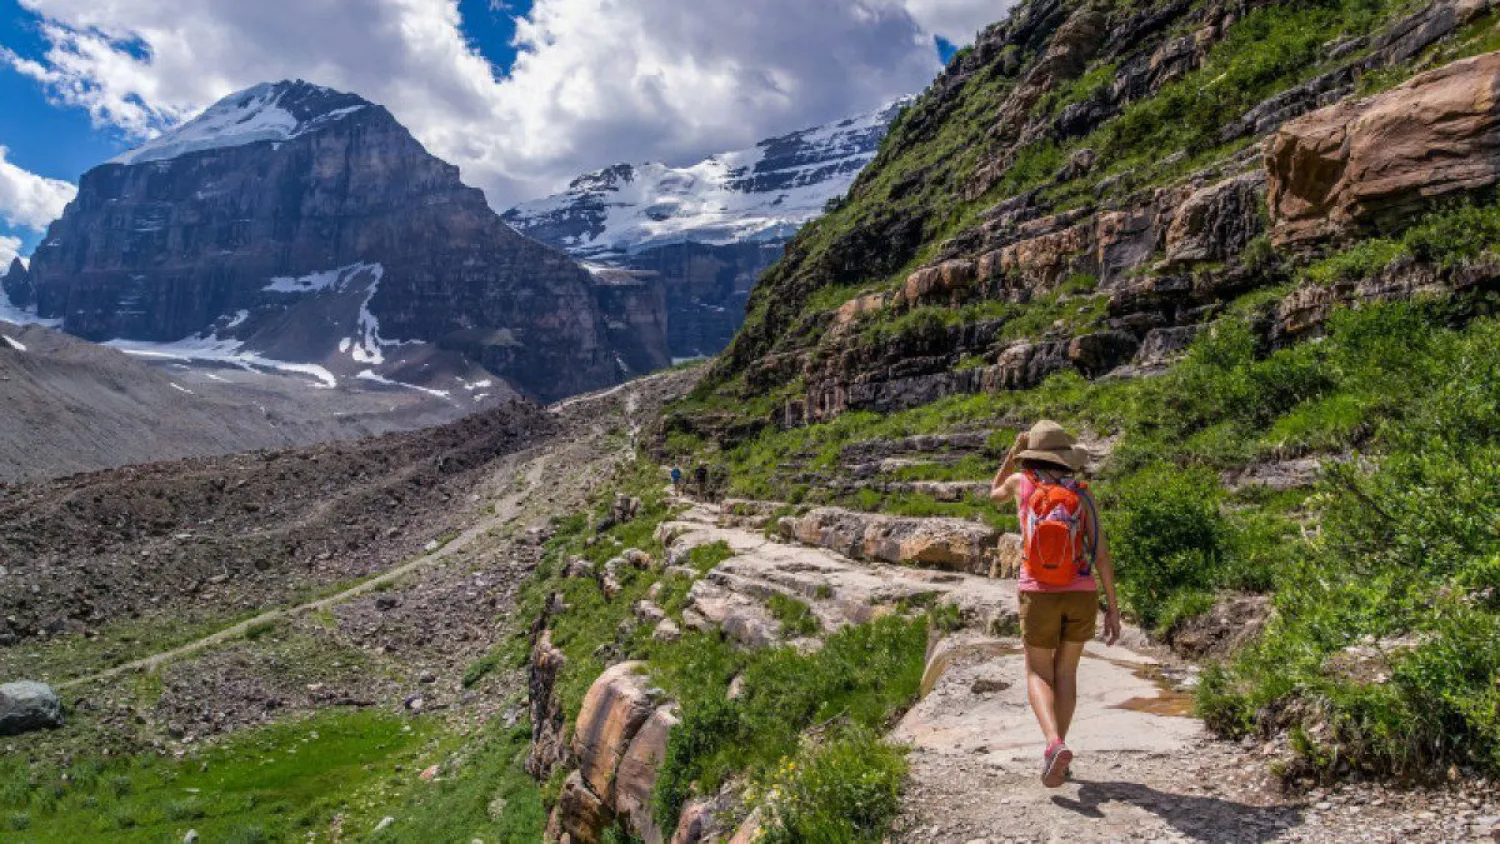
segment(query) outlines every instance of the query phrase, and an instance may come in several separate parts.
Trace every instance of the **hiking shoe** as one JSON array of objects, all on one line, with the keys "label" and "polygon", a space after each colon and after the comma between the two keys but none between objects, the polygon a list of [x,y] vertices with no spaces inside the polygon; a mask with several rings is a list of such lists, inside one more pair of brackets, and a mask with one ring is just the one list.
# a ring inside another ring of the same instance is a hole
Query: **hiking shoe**
[{"label": "hiking shoe", "polygon": [[1073,757],[1072,751],[1062,742],[1058,741],[1049,747],[1044,755],[1042,778],[1044,786],[1048,788],[1057,788],[1062,786],[1067,779],[1069,766]]}]

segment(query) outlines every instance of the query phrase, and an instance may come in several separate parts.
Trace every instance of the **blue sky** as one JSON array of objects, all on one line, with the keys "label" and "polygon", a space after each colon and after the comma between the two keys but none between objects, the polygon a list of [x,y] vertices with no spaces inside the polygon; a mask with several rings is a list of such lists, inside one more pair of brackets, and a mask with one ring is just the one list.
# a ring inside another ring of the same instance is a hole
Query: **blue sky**
[{"label": "blue sky", "polygon": [[622,161],[658,160],[680,165],[781,133],[866,111],[923,88],[958,43],[1010,4],[1004,0],[761,0],[752,9],[740,0],[699,0],[682,5],[643,0],[613,0],[604,21],[594,0],[457,0],[396,3],[389,0],[191,0],[110,0],[0,0],[0,213],[0,261],[19,238],[21,255],[29,252],[70,188],[87,169],[181,121],[228,93],[261,81],[297,77],[362,94],[389,107],[431,151],[460,166],[466,180],[482,188],[496,208],[556,190],[579,172]]}]

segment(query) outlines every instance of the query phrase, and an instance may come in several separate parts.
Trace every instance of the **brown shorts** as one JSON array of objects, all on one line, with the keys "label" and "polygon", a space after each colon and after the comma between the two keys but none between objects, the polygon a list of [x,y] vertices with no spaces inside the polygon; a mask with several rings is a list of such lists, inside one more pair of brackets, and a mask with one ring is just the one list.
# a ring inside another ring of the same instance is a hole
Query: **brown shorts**
[{"label": "brown shorts", "polygon": [[1056,649],[1062,641],[1078,643],[1088,642],[1095,637],[1098,611],[1098,597],[1095,591],[1071,591],[1067,592],[1020,592],[1020,616],[1023,642],[1030,647]]}]

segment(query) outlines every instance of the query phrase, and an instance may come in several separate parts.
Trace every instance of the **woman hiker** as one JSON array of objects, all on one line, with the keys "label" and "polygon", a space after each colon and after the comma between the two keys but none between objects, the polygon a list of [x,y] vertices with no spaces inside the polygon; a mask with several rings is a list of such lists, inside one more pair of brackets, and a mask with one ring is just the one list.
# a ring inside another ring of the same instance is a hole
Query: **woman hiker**
[{"label": "woman hiker", "polygon": [[1047,742],[1042,769],[1043,784],[1052,789],[1064,784],[1073,755],[1065,742],[1077,701],[1077,671],[1085,644],[1095,636],[1099,605],[1097,591],[1102,581],[1107,607],[1104,624],[1104,641],[1112,646],[1119,638],[1121,627],[1111,559],[1091,492],[1075,476],[1087,459],[1074,438],[1056,423],[1045,419],[1017,436],[992,483],[991,502],[1002,507],[1013,503],[1020,518],[1024,558],[1018,584],[1022,636],[1026,658],[1028,699]]}]

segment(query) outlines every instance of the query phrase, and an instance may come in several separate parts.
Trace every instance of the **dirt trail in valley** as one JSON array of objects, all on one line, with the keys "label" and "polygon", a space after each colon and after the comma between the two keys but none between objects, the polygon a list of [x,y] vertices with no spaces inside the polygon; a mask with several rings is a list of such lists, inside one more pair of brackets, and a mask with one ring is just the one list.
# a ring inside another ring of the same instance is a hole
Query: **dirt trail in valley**
[{"label": "dirt trail in valley", "polygon": [[99,673],[74,679],[58,684],[59,688],[65,689],[110,679],[129,673],[154,671],[165,663],[186,657],[243,636],[252,629],[301,614],[322,610],[382,588],[405,577],[437,564],[465,550],[479,538],[510,523],[519,513],[521,504],[536,488],[548,465],[549,457],[544,450],[531,450],[505,462],[524,466],[525,488],[502,499],[495,505],[494,514],[472,525],[441,547],[335,594],[293,607],[268,611],[197,640],[165,651],[119,665]]},{"label": "dirt trail in valley", "polygon": [[[137,672],[149,672],[245,636],[251,631],[271,623],[330,608],[387,587],[461,555],[495,532],[557,511],[558,497],[585,490],[590,484],[607,477],[613,464],[630,456],[635,433],[640,429],[642,409],[653,411],[662,401],[659,391],[671,396],[680,391],[680,382],[690,382],[693,374],[670,373],[631,382],[602,392],[576,397],[548,408],[549,415],[563,420],[561,430],[540,444],[498,459],[490,471],[492,486],[509,489],[484,516],[468,525],[444,545],[333,594],[290,607],[268,610],[199,639],[92,674],[57,683],[59,689],[75,688]],[[608,440],[615,425],[626,435],[613,444]]]}]

